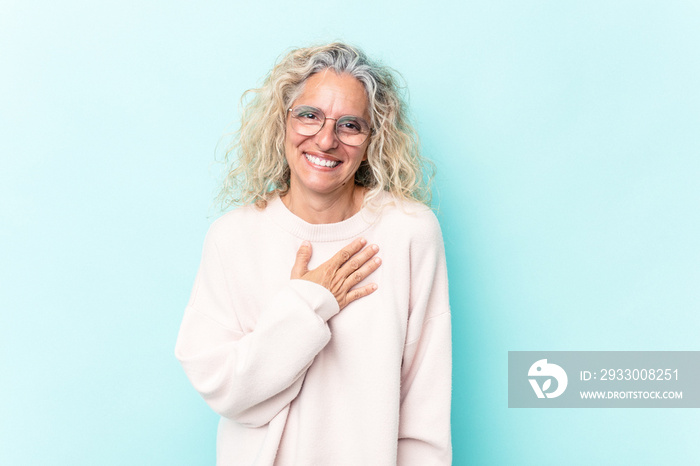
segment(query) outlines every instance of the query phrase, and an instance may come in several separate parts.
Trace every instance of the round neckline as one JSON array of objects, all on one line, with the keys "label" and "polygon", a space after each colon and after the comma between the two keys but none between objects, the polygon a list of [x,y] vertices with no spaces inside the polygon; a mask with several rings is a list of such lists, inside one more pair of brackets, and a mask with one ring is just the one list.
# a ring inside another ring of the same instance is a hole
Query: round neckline
[{"label": "round neckline", "polygon": [[355,238],[370,227],[377,220],[378,212],[365,205],[356,213],[347,219],[336,223],[320,224],[311,224],[297,216],[289,210],[278,195],[269,201],[263,212],[276,224],[284,230],[300,239],[315,242],[325,242],[340,241]]}]

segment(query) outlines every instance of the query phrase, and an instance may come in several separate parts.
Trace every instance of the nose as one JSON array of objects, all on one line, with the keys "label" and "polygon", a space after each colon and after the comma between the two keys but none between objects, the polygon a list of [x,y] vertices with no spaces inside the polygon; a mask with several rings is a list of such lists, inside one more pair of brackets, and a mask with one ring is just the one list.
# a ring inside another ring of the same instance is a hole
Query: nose
[{"label": "nose", "polygon": [[335,131],[335,127],[336,119],[326,117],[324,124],[320,131],[315,135],[315,139],[318,146],[320,150],[326,151],[332,149],[337,148],[340,142],[337,137]]}]

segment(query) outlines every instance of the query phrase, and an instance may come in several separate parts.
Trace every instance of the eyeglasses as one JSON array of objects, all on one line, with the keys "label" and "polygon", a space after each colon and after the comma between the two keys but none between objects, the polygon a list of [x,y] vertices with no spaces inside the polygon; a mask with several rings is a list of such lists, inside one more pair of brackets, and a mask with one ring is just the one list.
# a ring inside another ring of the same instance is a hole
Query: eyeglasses
[{"label": "eyeglasses", "polygon": [[320,132],[324,125],[326,120],[335,120],[335,133],[339,141],[350,146],[360,146],[366,141],[372,131],[368,123],[363,119],[359,117],[347,115],[336,118],[326,117],[320,109],[311,106],[301,105],[288,109],[292,116],[291,125],[294,130],[301,135],[306,136],[313,136]]}]

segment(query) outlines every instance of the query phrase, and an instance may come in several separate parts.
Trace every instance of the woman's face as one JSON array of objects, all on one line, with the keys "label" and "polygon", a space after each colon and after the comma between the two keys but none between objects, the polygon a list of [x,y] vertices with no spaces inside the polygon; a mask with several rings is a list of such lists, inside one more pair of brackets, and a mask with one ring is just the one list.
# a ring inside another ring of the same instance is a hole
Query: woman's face
[{"label": "woman's face", "polygon": [[328,119],[320,131],[312,136],[302,136],[292,129],[290,111],[287,116],[285,143],[285,154],[290,170],[290,194],[298,193],[305,197],[317,195],[339,197],[354,191],[354,176],[362,161],[366,159],[368,140],[359,146],[349,146],[339,141],[335,133],[336,118],[347,115],[358,116],[370,121],[367,97],[364,86],[355,78],[347,74],[337,74],[331,70],[325,70],[311,76],[306,82],[301,95],[290,106],[306,105],[320,109]]}]

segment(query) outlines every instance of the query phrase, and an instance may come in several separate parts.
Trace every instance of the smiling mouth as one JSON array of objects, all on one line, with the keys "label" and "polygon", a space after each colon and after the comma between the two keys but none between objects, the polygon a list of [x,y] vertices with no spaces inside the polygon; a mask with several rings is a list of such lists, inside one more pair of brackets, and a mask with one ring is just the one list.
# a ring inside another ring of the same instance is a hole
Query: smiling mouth
[{"label": "smiling mouth", "polygon": [[333,168],[337,166],[342,162],[336,161],[323,159],[306,153],[304,153],[305,158],[312,164],[320,167]]}]

